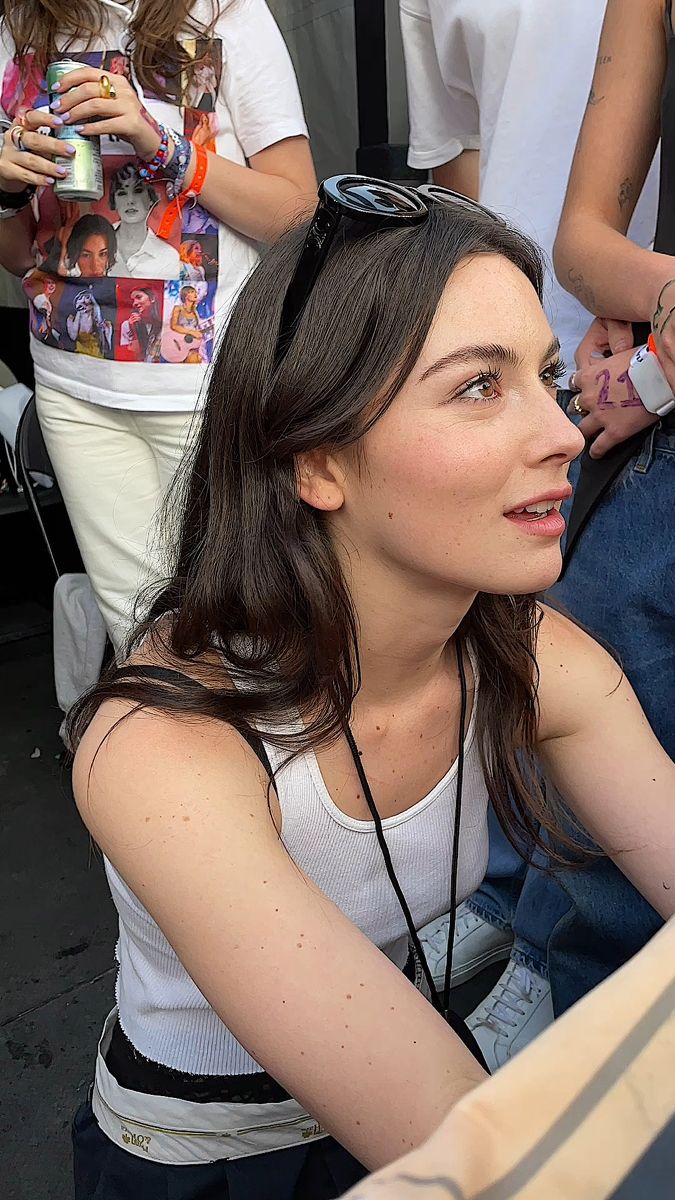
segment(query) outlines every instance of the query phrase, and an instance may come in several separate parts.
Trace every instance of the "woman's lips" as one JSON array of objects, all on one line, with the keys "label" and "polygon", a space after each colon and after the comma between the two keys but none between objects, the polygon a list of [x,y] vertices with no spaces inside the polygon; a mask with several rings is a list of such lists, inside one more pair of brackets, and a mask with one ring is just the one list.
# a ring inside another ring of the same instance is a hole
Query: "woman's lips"
[{"label": "woman's lips", "polygon": [[555,538],[559,538],[564,534],[566,527],[566,521],[560,512],[556,509],[552,509],[546,516],[536,517],[526,512],[505,514],[506,519],[518,527],[520,531],[535,536],[541,536]]}]

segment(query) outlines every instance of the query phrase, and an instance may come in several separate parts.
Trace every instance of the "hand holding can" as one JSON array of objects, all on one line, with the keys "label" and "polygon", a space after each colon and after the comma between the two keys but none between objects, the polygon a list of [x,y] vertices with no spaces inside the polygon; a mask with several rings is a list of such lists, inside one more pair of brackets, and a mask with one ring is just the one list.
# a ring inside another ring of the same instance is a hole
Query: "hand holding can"
[{"label": "hand holding can", "polygon": [[24,191],[27,186],[39,187],[50,186],[68,175],[67,161],[75,155],[75,149],[67,141],[59,142],[47,132],[37,132],[57,128],[55,120],[48,111],[43,109],[30,111],[6,131],[0,152],[0,190],[16,193]]},{"label": "hand holding can", "polygon": [[68,63],[68,71],[63,70],[65,63],[51,64],[62,72],[50,87],[50,109],[60,117],[64,125],[75,127],[78,134],[88,138],[104,135],[113,136],[129,142],[140,157],[150,161],[155,155],[162,139],[159,125],[143,106],[133,86],[125,76],[74,63]]},{"label": "hand holding can", "polygon": [[[71,145],[75,150],[66,162],[66,169],[55,185],[55,193],[60,199],[82,202],[100,200],[103,195],[103,176],[99,136],[84,136],[80,128],[66,122],[72,118],[65,109],[63,114],[51,113],[56,140]],[[82,64],[67,59],[49,64],[47,71],[47,82],[50,98],[50,109],[60,105],[60,87],[63,79],[79,70],[90,70]]]}]

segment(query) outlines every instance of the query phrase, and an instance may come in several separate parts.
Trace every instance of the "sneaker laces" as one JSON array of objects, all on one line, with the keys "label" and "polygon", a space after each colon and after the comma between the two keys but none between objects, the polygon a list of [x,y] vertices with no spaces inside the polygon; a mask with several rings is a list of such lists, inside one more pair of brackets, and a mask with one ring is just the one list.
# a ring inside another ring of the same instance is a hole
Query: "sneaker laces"
[{"label": "sneaker laces", "polygon": [[427,933],[420,937],[420,944],[428,946],[439,955],[447,953],[447,944],[449,917],[435,929]]},{"label": "sneaker laces", "polygon": [[515,1028],[519,1024],[516,1018],[525,1016],[525,1009],[520,1006],[524,1003],[531,1005],[534,1001],[532,994],[535,990],[535,983],[531,972],[519,963],[511,963],[496,986],[488,1007],[476,1017],[475,1025],[481,1024],[498,1034],[507,1034],[506,1027]]}]

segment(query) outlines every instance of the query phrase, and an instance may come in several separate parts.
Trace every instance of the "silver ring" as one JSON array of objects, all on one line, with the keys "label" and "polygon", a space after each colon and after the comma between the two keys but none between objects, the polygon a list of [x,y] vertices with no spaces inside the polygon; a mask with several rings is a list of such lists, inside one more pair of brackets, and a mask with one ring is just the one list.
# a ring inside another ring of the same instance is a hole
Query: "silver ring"
[{"label": "silver ring", "polygon": [[579,403],[578,396],[579,395],[575,395],[572,402],[572,406],[579,417],[587,416],[587,411],[582,408]]},{"label": "silver ring", "polygon": [[568,382],[568,387],[570,391],[579,391],[576,385],[576,370],[570,376]]}]

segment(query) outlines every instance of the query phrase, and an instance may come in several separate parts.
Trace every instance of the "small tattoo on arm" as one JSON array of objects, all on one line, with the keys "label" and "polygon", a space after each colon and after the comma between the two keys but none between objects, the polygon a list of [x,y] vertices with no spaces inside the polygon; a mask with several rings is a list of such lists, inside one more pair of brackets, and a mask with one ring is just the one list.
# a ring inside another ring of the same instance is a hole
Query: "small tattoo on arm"
[{"label": "small tattoo on arm", "polygon": [[593,87],[591,88],[588,100],[588,106],[595,106],[601,103],[605,99],[604,95],[598,97],[598,95]]},{"label": "small tattoo on arm", "polygon": [[627,176],[621,183],[618,194],[618,202],[621,210],[631,201],[634,190],[632,180]]},{"label": "small tattoo on arm", "polygon": [[642,403],[638,394],[627,372],[625,372],[617,377],[617,382],[626,384],[627,397],[620,402],[620,407],[641,407]]},{"label": "small tattoo on arm", "polygon": [[577,271],[573,268],[569,268],[567,275],[573,291],[580,303],[591,312],[595,312],[596,308],[596,300],[593,288],[586,282],[581,272]]},{"label": "small tattoo on arm", "polygon": [[606,55],[602,54],[597,57],[596,62],[596,66],[599,67],[609,65],[613,60],[611,55]]}]

